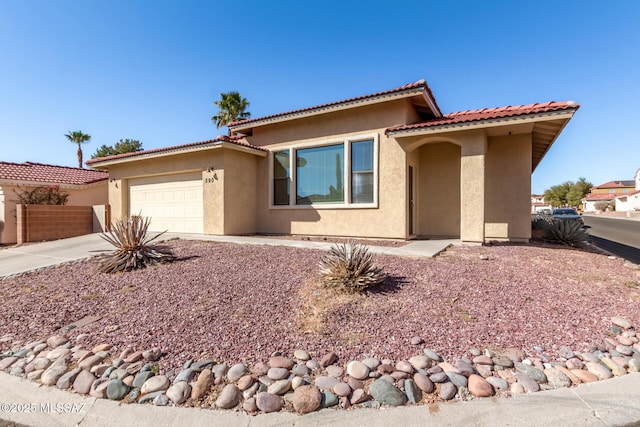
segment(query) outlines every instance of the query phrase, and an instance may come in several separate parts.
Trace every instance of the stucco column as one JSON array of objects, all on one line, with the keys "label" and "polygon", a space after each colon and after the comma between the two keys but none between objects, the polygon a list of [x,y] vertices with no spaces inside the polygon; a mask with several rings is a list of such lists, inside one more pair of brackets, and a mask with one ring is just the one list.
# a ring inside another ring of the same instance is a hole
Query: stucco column
[{"label": "stucco column", "polygon": [[483,132],[466,136],[460,139],[461,145],[461,188],[460,237],[463,242],[484,242],[485,206],[485,155],[487,147],[487,140]]}]

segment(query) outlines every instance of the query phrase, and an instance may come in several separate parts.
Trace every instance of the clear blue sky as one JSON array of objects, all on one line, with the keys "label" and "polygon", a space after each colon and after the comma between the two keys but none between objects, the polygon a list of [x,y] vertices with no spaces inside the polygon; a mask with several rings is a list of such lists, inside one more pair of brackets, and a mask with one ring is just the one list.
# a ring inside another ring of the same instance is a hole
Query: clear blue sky
[{"label": "clear blue sky", "polygon": [[222,92],[237,90],[251,102],[250,111],[255,117],[390,89],[425,77],[443,112],[539,102],[575,100],[582,106],[531,178],[533,192],[540,192],[552,185],[584,176],[595,185],[614,179],[631,179],[640,164],[640,115],[636,104],[640,98],[640,1],[541,0],[531,1],[331,1],[189,1],[138,1],[0,0],[0,160],[18,162],[29,161],[76,166],[76,148],[63,137],[68,131],[81,130],[92,135],[91,143],[84,145],[85,161],[102,144],[112,145],[122,138],[140,139],[147,149],[211,139],[227,129],[216,129],[209,119],[216,112],[212,103]]}]

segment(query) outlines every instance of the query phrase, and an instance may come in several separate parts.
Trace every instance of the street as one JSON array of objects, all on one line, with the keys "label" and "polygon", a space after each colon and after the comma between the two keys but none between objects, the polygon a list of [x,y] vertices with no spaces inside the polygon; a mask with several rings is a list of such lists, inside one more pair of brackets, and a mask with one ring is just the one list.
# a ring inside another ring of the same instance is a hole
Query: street
[{"label": "street", "polygon": [[590,226],[589,233],[593,238],[593,243],[599,247],[631,262],[640,264],[640,221],[636,220],[618,219],[594,216],[590,215],[584,215],[583,218],[586,225]]}]

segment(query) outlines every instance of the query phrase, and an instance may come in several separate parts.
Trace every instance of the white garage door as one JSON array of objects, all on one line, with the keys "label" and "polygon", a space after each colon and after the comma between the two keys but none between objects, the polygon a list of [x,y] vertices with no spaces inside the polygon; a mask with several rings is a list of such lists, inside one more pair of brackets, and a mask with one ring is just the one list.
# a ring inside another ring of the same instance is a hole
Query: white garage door
[{"label": "white garage door", "polygon": [[188,174],[159,176],[160,177],[130,179],[129,184],[129,198],[130,214],[134,215],[139,214],[151,218],[149,229],[155,231],[161,231],[168,230],[174,232],[203,233],[203,205],[202,176],[200,172]]}]

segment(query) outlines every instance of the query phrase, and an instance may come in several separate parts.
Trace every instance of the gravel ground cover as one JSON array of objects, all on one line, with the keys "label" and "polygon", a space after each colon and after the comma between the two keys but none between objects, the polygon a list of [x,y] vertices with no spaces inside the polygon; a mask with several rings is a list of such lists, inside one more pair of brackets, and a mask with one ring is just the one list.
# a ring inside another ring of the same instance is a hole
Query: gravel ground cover
[{"label": "gravel ground cover", "polygon": [[290,240],[311,241],[315,242],[344,243],[354,242],[365,245],[373,246],[396,247],[402,247],[412,242],[410,241],[405,241],[390,239],[359,239],[334,237],[318,236],[294,235],[256,235],[256,237],[261,237],[279,240]]},{"label": "gravel ground cover", "polygon": [[[0,336],[12,335],[13,341],[43,339],[60,332],[79,343],[111,343],[115,349],[163,349],[162,369],[179,369],[187,359],[211,358],[231,364],[265,362],[275,350],[289,354],[299,348],[319,357],[332,350],[344,361],[369,356],[402,360],[421,351],[410,342],[415,336],[447,358],[460,357],[470,348],[542,347],[548,356],[555,356],[564,345],[579,351],[605,335],[613,316],[623,316],[634,324],[640,324],[640,283],[637,270],[620,260],[591,252],[543,244],[451,248],[435,259],[414,259],[380,255],[376,259],[390,276],[384,285],[363,295],[335,295],[318,285],[318,262],[323,252],[315,250],[177,240],[168,242],[179,259],[170,264],[124,274],[98,274],[96,259],[77,262],[0,281]],[[65,332],[64,327],[87,316],[100,316],[100,320]],[[2,342],[0,350],[7,351],[10,343]]]}]

